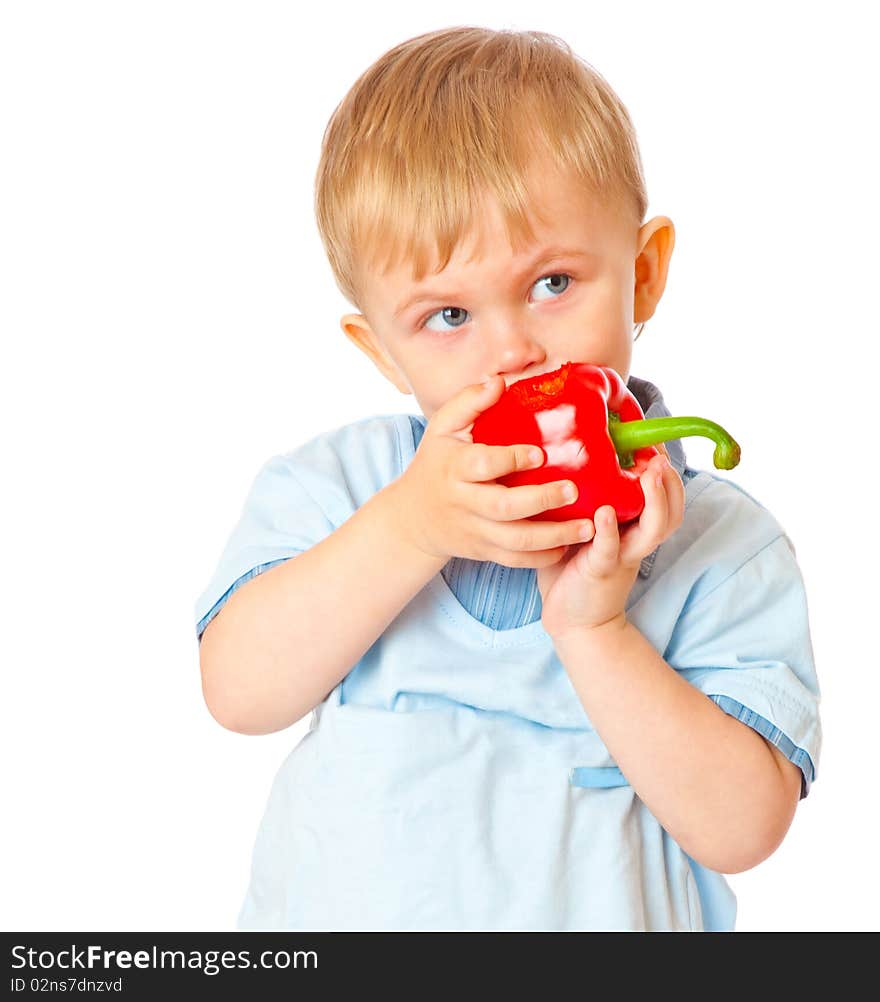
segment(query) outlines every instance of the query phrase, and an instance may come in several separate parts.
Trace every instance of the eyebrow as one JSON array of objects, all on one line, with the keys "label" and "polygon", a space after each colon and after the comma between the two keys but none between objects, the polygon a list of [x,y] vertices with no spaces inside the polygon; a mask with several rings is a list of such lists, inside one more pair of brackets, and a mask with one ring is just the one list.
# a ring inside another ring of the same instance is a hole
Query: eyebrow
[{"label": "eyebrow", "polygon": [[[576,259],[596,260],[596,255],[586,251],[559,247],[544,249],[514,277],[518,281],[537,269],[548,265],[560,259]],[[457,297],[455,293],[447,293],[441,292],[428,292],[418,293],[412,297],[405,300],[398,305],[393,314],[393,319],[397,319],[406,311],[417,304],[428,301],[444,299],[451,300]]]}]

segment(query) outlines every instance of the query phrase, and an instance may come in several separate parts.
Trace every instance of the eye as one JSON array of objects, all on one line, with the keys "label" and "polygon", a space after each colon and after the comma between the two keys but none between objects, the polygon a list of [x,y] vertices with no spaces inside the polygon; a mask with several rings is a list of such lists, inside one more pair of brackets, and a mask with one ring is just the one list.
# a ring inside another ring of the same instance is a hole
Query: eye
[{"label": "eye", "polygon": [[[425,327],[436,332],[444,333],[449,331],[451,328],[437,328],[429,326],[430,322],[436,317],[441,319],[441,321],[452,324],[451,329],[456,329],[464,323],[463,316],[466,316],[468,311],[458,307],[446,307],[428,316],[420,326]],[[452,316],[447,317],[450,313]]]},{"label": "eye", "polygon": [[[545,298],[552,298],[556,297],[566,290],[571,280],[571,276],[564,273],[546,275],[537,281],[533,287],[534,288],[545,282],[550,281],[557,283],[552,289],[552,295]],[[550,288],[549,286],[544,288]]]},{"label": "eye", "polygon": [[[459,328],[464,324],[469,312],[461,307],[445,307],[426,317],[417,327],[421,328],[426,327],[430,330],[440,333],[446,333]],[[544,282],[553,282],[553,286],[544,287],[550,289],[551,295],[543,298],[557,298],[566,291],[572,280],[571,276],[566,273],[555,273],[543,277],[536,282],[533,288]],[[431,322],[438,317],[438,322],[452,326],[439,327],[431,326]]]}]

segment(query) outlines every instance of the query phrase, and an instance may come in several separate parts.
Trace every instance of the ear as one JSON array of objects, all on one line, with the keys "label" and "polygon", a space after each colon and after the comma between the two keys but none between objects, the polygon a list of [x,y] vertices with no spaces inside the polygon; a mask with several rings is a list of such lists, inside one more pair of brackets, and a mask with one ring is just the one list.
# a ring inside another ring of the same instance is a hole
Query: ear
[{"label": "ear", "polygon": [[635,262],[634,323],[646,322],[652,317],[665,288],[669,264],[674,246],[675,238],[673,222],[668,217],[658,216],[648,221],[639,229],[638,240],[639,251]]},{"label": "ear", "polygon": [[360,350],[366,354],[383,375],[404,394],[412,394],[413,391],[402,372],[369,324],[365,316],[361,314],[345,314],[339,322],[344,333]]}]

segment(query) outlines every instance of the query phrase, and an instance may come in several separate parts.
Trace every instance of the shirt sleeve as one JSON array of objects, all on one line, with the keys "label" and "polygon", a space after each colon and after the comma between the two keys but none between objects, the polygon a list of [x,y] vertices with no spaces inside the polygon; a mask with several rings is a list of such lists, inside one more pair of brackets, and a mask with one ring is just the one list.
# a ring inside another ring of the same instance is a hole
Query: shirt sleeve
[{"label": "shirt sleeve", "polygon": [[806,796],[815,777],[821,745],[820,696],[811,643],[805,589],[792,544],[783,532],[767,543],[707,593],[682,611],[665,652],[666,661],[728,713],[759,732],[802,770],[801,798]]},{"label": "shirt sleeve", "polygon": [[197,639],[200,641],[206,628],[230,597],[237,589],[262,572],[283,562],[290,557],[282,557],[277,559],[266,562],[255,567],[238,577],[233,583],[213,605],[209,611],[199,619],[197,614]]},{"label": "shirt sleeve", "polygon": [[408,415],[379,415],[323,433],[290,452],[272,457],[261,467],[251,485],[241,511],[208,584],[195,604],[196,635],[200,642],[204,630],[237,588],[266,570],[301,553],[330,535],[368,498],[402,472],[400,436],[404,429],[410,435]]}]

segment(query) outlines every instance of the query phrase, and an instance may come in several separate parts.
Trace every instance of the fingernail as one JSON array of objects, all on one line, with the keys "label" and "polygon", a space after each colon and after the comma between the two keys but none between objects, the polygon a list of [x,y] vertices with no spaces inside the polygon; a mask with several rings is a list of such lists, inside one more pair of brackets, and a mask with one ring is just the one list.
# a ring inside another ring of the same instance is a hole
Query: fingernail
[{"label": "fingernail", "polygon": [[543,464],[544,457],[543,452],[540,448],[534,448],[529,450],[528,456],[531,462],[537,465]]},{"label": "fingernail", "polygon": [[579,539],[588,540],[592,538],[594,534],[594,527],[591,523],[587,523],[579,530]]},{"label": "fingernail", "polygon": [[568,483],[563,489],[563,496],[567,501],[572,502],[577,498],[577,489],[575,485]]}]

